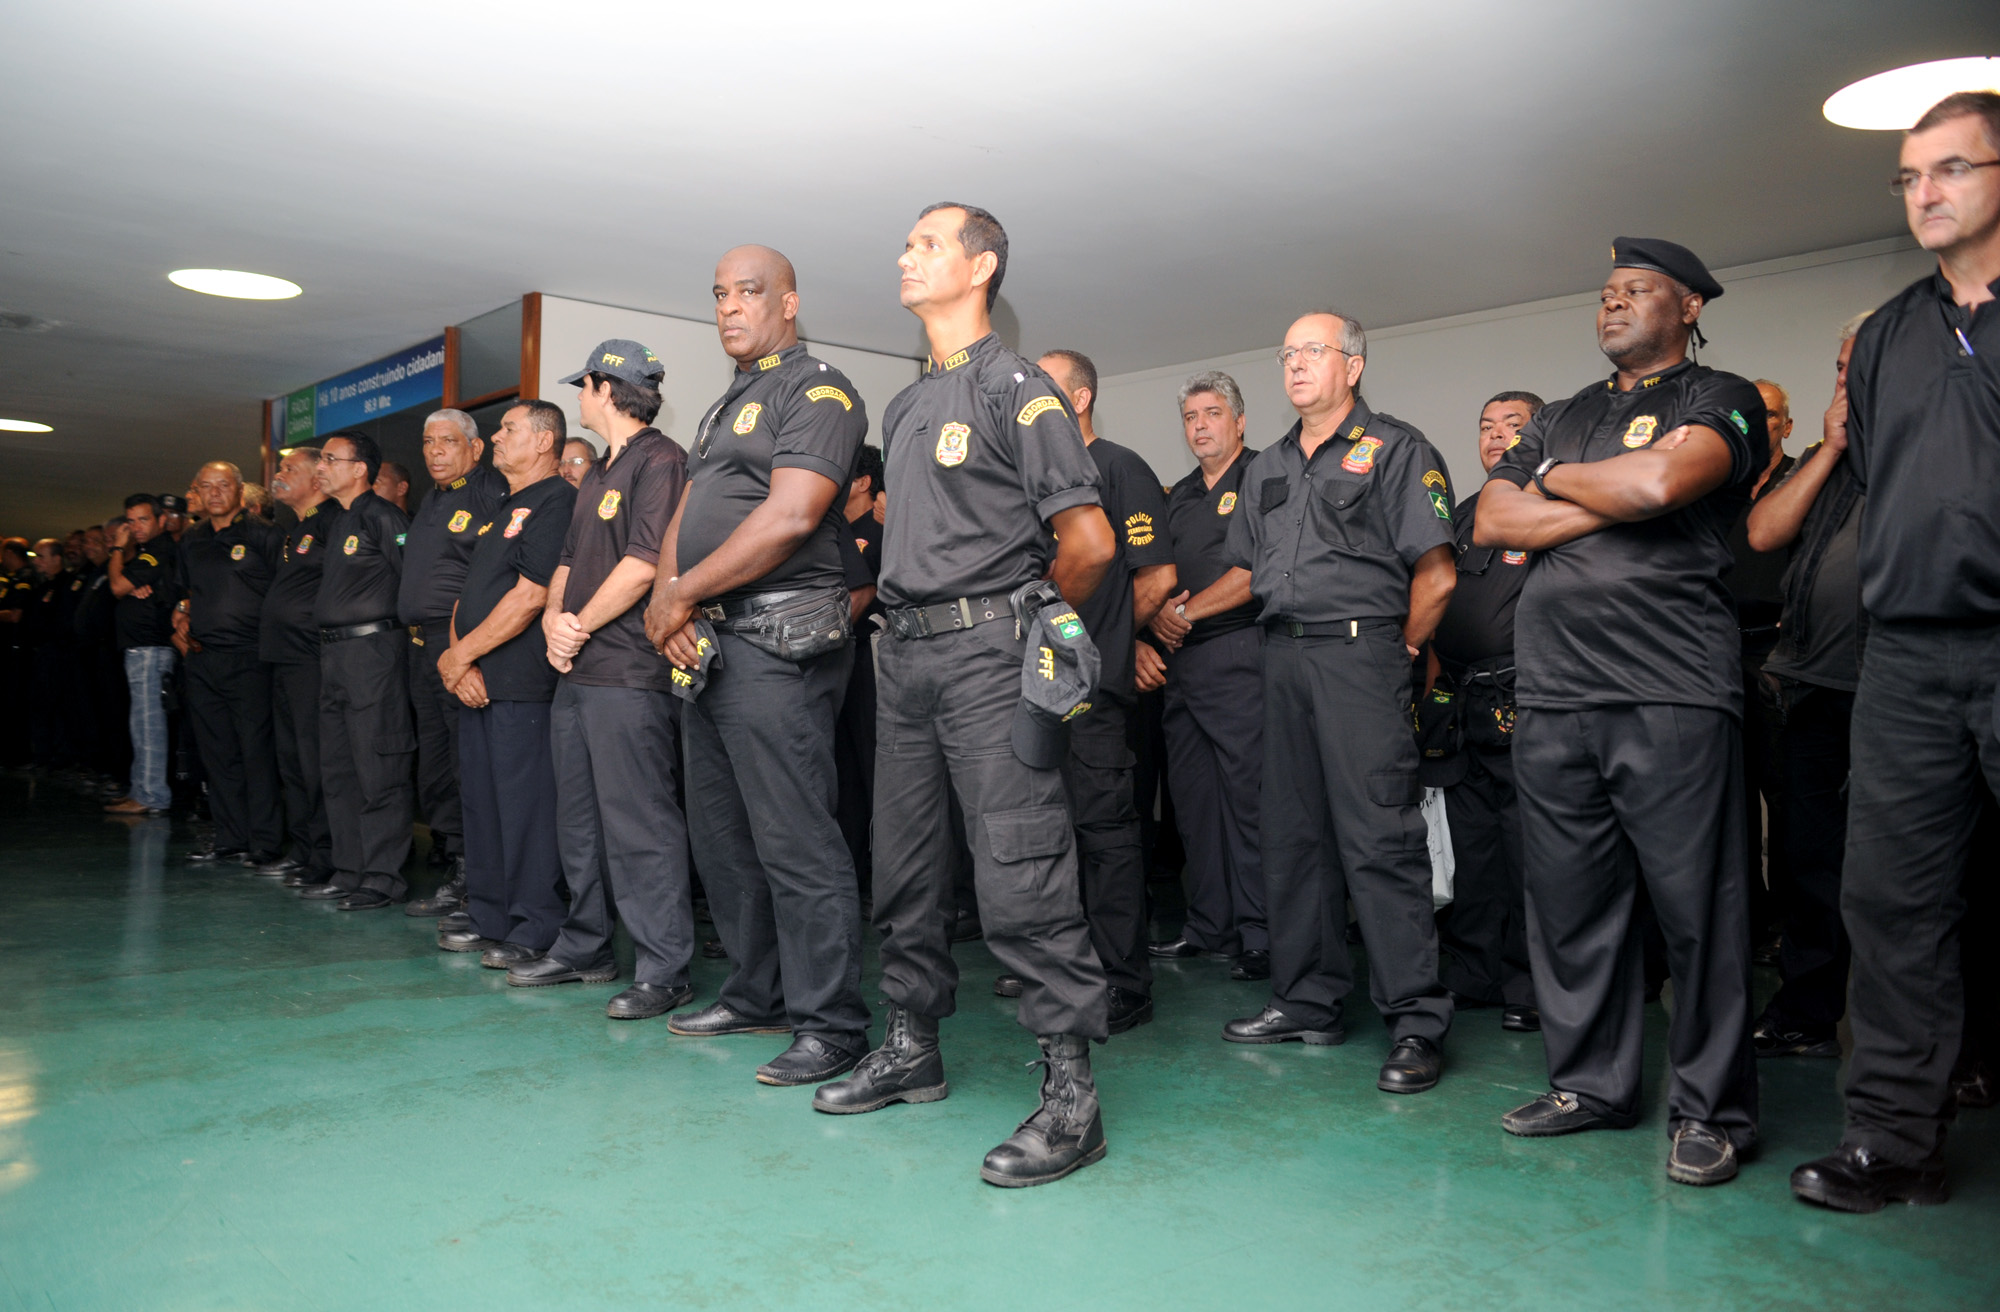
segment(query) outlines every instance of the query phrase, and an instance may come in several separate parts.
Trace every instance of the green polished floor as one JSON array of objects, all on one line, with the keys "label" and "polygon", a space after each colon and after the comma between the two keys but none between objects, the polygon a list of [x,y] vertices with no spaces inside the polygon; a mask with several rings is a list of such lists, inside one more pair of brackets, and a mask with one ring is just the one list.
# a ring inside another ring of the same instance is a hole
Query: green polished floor
[{"label": "green polished floor", "polygon": [[[1220,1022],[1259,1005],[1261,991],[1197,962],[1159,973],[1159,1020],[1097,1051],[1111,1153],[1103,1163],[1051,1188],[1001,1192],[977,1181],[978,1160],[1032,1105],[1031,1043],[986,989],[993,961],[978,943],[960,949],[966,1005],[945,1027],[949,1101],[838,1120],[809,1111],[809,1091],[759,1087],[751,1070],[780,1046],[767,1036],[699,1042],[601,1015],[612,985],[513,991],[471,959],[434,950],[427,922],[302,904],[241,870],[197,871],[177,859],[190,835],[163,822],[108,822],[67,794],[0,779],[0,1301],[34,1309],[758,1308],[1789,1308],[2000,1309],[2000,1116],[1971,1113],[1953,1140],[1954,1201],[1942,1208],[1845,1217],[1794,1204],[1785,1185],[1790,1166],[1833,1145],[1839,1120],[1833,1062],[1764,1065],[1765,1150],[1732,1186],[1703,1191],[1667,1184],[1658,1097],[1640,1130],[1530,1143],[1503,1135],[1494,1118],[1542,1086],[1539,1041],[1501,1032],[1493,1011],[1462,1016],[1438,1090],[1408,1099],[1374,1090],[1384,1031],[1364,1003],[1344,1048],[1239,1048],[1217,1041]],[[698,990],[712,998],[721,963],[696,962]]]}]

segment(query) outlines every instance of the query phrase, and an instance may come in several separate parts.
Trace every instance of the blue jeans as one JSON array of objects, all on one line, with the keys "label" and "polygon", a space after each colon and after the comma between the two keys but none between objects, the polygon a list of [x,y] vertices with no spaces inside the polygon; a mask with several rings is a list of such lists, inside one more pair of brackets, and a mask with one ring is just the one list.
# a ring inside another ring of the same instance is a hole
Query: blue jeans
[{"label": "blue jeans", "polygon": [[130,797],[150,808],[167,810],[172,799],[167,782],[168,728],[163,701],[165,682],[173,666],[175,651],[168,646],[148,646],[125,649],[124,662],[130,698],[128,728],[133,752]]}]

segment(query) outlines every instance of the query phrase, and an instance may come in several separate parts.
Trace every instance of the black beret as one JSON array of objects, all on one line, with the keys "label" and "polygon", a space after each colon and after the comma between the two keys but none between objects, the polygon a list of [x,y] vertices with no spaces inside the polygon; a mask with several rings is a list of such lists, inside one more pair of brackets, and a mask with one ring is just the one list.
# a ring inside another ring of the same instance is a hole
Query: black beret
[{"label": "black beret", "polygon": [[1700,259],[1686,247],[1662,239],[1619,236],[1615,239],[1612,248],[1613,267],[1645,269],[1663,273],[1677,280],[1706,301],[1720,299],[1725,290],[1714,278]]}]

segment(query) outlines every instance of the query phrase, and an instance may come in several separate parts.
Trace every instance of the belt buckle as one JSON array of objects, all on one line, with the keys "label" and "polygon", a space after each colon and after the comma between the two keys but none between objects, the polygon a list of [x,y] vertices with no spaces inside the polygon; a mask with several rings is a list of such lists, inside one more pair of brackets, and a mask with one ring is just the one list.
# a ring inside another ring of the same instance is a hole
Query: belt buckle
[{"label": "belt buckle", "polygon": [[713,622],[723,622],[726,617],[724,607],[718,604],[705,604],[697,607],[702,617]]},{"label": "belt buckle", "polygon": [[1305,624],[1294,620],[1283,621],[1287,635],[1294,638],[1300,638],[1305,636]]},{"label": "belt buckle", "polygon": [[969,598],[962,597],[957,599],[952,604],[954,610],[953,621],[953,629],[964,629],[972,627],[974,623]]}]

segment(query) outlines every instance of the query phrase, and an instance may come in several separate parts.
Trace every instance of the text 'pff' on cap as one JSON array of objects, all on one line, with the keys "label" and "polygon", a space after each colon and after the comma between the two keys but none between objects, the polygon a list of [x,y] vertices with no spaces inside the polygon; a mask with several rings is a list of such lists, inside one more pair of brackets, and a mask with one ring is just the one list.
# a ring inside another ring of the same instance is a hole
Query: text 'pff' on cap
[{"label": "text 'pff' on cap", "polygon": [[1688,248],[1662,239],[1619,236],[1615,239],[1612,248],[1613,267],[1644,269],[1667,274],[1707,301],[1719,299],[1724,293],[1722,285],[1714,279],[1702,261]]},{"label": "text 'pff' on cap", "polygon": [[1090,710],[1101,667],[1101,656],[1079,617],[1062,599],[1052,583],[1038,579],[1017,590],[1010,599],[1027,641],[1022,669],[1022,695],[1010,733],[1015,756],[1034,769],[1059,768],[1067,754],[1067,723]]},{"label": "text 'pff' on cap", "polygon": [[664,366],[655,354],[641,343],[628,339],[607,339],[597,346],[582,369],[560,380],[564,384],[581,386],[586,375],[592,373],[618,377],[641,387],[655,387],[664,374]]}]

